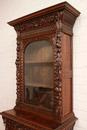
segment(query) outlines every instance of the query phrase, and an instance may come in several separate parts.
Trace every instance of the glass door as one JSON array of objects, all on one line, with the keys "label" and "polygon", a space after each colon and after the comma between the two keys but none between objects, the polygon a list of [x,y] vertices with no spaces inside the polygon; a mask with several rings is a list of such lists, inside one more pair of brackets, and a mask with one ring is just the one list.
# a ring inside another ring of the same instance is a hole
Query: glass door
[{"label": "glass door", "polygon": [[38,107],[48,109],[52,109],[53,107],[53,50],[51,44],[50,45],[49,41],[43,40],[41,41],[36,41],[31,43],[26,47],[25,54],[25,93],[26,103],[30,104],[35,105]]}]

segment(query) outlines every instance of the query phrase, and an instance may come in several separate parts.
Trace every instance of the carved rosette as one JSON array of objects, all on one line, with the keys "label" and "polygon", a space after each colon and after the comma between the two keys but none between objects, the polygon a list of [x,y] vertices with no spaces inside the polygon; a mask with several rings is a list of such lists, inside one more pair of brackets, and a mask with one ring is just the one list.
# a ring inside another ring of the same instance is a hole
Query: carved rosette
[{"label": "carved rosette", "polygon": [[59,12],[56,18],[56,26],[57,28],[54,40],[53,39],[54,47],[54,59],[55,57],[54,66],[54,111],[56,112],[56,116],[57,114],[59,119],[60,118],[62,113],[62,75],[61,77],[62,71],[62,49],[61,51],[62,43],[62,36],[61,32],[62,26],[61,20],[62,18],[62,14],[63,13]]}]

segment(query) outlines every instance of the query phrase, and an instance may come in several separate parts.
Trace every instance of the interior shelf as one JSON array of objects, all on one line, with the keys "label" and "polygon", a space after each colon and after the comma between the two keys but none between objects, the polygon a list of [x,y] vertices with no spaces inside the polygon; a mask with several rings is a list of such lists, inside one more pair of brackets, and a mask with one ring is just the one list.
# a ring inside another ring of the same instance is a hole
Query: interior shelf
[{"label": "interior shelf", "polygon": [[40,88],[38,87],[47,88],[53,88],[53,86],[51,86],[40,84],[36,84],[31,83],[24,85],[27,86],[37,87]]},{"label": "interior shelf", "polygon": [[26,61],[25,64],[49,64],[53,63],[53,61]]}]

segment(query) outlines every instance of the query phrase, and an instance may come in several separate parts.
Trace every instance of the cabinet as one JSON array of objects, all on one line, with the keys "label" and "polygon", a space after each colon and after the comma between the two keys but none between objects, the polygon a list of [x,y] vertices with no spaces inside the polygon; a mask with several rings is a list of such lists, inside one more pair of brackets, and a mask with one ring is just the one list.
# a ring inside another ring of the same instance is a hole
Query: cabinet
[{"label": "cabinet", "polygon": [[77,17],[80,13],[73,7],[67,2],[64,2],[53,6],[39,11],[17,19],[7,23],[12,26],[13,26],[16,31],[17,35],[17,57],[16,61],[17,73],[16,72],[17,80],[17,98],[15,107],[11,110],[6,111],[1,113],[5,124],[5,129],[8,130],[55,130],[72,130],[76,120],[76,118],[73,112],[73,81],[72,58],[72,48],[73,26],[75,21]]}]

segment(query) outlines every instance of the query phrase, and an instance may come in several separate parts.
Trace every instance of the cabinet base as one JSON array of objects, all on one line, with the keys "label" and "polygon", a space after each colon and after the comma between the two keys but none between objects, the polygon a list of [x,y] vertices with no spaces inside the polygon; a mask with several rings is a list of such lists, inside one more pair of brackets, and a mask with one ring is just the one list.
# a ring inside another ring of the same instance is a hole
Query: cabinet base
[{"label": "cabinet base", "polygon": [[13,110],[6,111],[1,113],[4,122],[5,124],[5,130],[73,130],[73,129],[76,119],[77,118],[73,117],[64,122],[64,123],[60,124],[53,122],[55,121],[51,122],[49,120],[49,122],[44,119],[41,120],[40,118],[33,116],[30,115],[26,116],[28,115],[23,115],[19,113],[15,113],[17,112],[13,109]]}]

